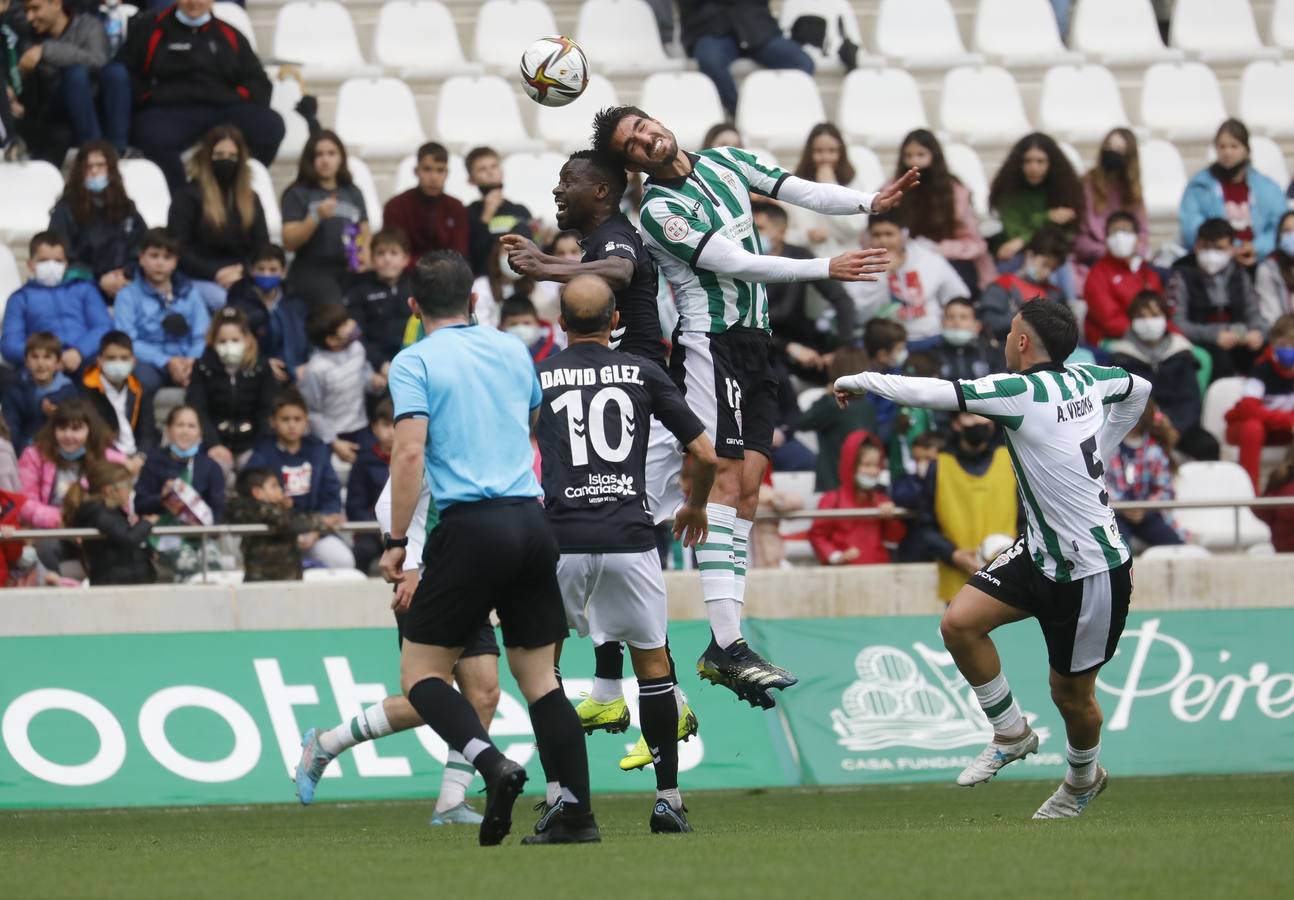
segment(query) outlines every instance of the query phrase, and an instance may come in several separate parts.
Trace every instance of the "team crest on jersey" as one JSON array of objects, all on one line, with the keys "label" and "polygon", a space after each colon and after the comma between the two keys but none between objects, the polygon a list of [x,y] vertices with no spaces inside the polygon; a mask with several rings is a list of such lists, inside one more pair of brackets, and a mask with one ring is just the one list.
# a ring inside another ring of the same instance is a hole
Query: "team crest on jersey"
[{"label": "team crest on jersey", "polygon": [[999,554],[987,567],[985,571],[992,571],[1006,564],[1023,553],[1025,548],[1023,539],[1019,539],[1010,547]]},{"label": "team crest on jersey", "polygon": [[685,219],[680,216],[671,216],[664,221],[663,228],[666,237],[673,241],[681,241],[690,233],[690,228]]}]

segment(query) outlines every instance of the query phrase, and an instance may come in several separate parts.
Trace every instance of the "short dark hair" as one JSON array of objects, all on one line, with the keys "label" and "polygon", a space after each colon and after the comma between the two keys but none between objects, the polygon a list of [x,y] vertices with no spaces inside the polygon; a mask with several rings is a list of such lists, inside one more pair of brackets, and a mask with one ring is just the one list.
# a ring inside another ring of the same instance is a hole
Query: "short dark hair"
[{"label": "short dark hair", "polygon": [[57,357],[63,353],[63,346],[60,339],[52,332],[42,331],[30,334],[26,340],[24,350],[24,357],[38,351],[49,353]]},{"label": "short dark hair", "polygon": [[275,394],[271,402],[271,417],[275,416],[283,409],[289,407],[296,407],[308,413],[308,406],[303,396],[296,387],[289,386],[282,389]]},{"label": "short dark hair", "polygon": [[451,250],[433,250],[422,256],[411,273],[411,293],[423,314],[432,319],[438,319],[467,314],[474,279],[469,265],[461,255]]},{"label": "short dark hair", "polygon": [[942,450],[945,445],[945,440],[938,432],[932,431],[928,431],[920,433],[912,440],[911,449],[924,448],[930,448],[938,450]]},{"label": "short dark hair", "polygon": [[393,400],[389,395],[382,398],[375,406],[370,420],[370,424],[378,422],[394,423]]},{"label": "short dark hair", "polygon": [[1212,218],[1204,221],[1197,230],[1196,242],[1215,242],[1220,240],[1235,241],[1235,231],[1232,225],[1226,219],[1218,218]]},{"label": "short dark hair", "polygon": [[[561,313],[568,333],[581,336],[596,335],[609,330],[616,310],[615,296],[608,285],[606,292],[606,302],[599,307],[591,309],[589,305],[578,311],[567,301],[568,287],[562,291],[560,301]],[[580,315],[580,311],[593,314]],[[597,276],[583,276],[592,278]]]},{"label": "short dark hair", "polygon": [[1127,311],[1128,319],[1140,317],[1141,313],[1153,304],[1158,307],[1161,313],[1167,314],[1168,305],[1164,296],[1155,290],[1142,290],[1136,294],[1130,302]]},{"label": "short dark hair", "polygon": [[762,202],[753,205],[752,212],[755,215],[764,214],[776,222],[783,224],[788,223],[788,216],[786,210],[778,204],[767,202]]},{"label": "short dark hair", "polygon": [[863,333],[863,341],[864,347],[869,357],[874,358],[879,352],[886,351],[901,343],[905,343],[907,339],[907,332],[903,325],[893,320],[876,318],[866,322]]},{"label": "short dark hair", "polygon": [[1051,361],[1061,363],[1073,353],[1078,343],[1078,324],[1073,312],[1064,301],[1046,299],[1037,299],[1023,304],[1019,313],[1023,320],[1037,336]]},{"label": "short dark hair", "polygon": [[273,471],[266,468],[254,467],[243,470],[238,476],[235,485],[235,490],[238,495],[247,499],[253,499],[252,490],[262,487],[271,480],[277,481],[279,476]]},{"label": "short dark hair", "polygon": [[58,232],[53,230],[45,230],[34,235],[29,242],[29,256],[34,257],[38,248],[42,246],[57,247],[62,247],[66,255],[68,251],[68,247],[66,239]]},{"label": "short dark hair", "polygon": [[312,309],[308,315],[306,323],[306,332],[310,340],[316,347],[325,348],[327,338],[333,336],[337,331],[350,317],[349,313],[343,305],[338,303],[326,303]]},{"label": "short dark hair", "polygon": [[257,250],[252,259],[252,265],[267,261],[276,261],[286,268],[286,254],[283,248],[277,244],[270,243],[264,245]]},{"label": "short dark hair", "polygon": [[974,313],[976,312],[975,303],[967,297],[952,297],[944,305],[945,312],[950,307],[956,305],[964,306],[968,308]]},{"label": "short dark hair", "polygon": [[1070,252],[1070,241],[1067,235],[1056,226],[1047,225],[1037,230],[1026,245],[1026,251],[1036,255],[1049,257],[1055,260],[1058,265],[1063,262]]},{"label": "short dark hair", "polygon": [[505,300],[500,307],[499,318],[500,325],[508,318],[515,317],[531,316],[538,319],[538,313],[534,305],[529,298],[515,295]]},{"label": "short dark hair", "polygon": [[1294,314],[1286,313],[1277,318],[1273,323],[1269,330],[1269,338],[1273,340],[1280,338],[1286,338],[1294,336]]},{"label": "short dark hair", "polygon": [[384,228],[372,236],[369,245],[371,253],[376,253],[382,246],[395,246],[402,250],[406,255],[411,253],[411,246],[408,238],[404,231],[398,228]]},{"label": "short dark hair", "polygon": [[470,150],[467,154],[464,162],[466,170],[470,176],[473,165],[479,160],[486,157],[499,157],[499,153],[491,147],[485,146],[477,146]]},{"label": "short dark hair", "polygon": [[1113,225],[1119,222],[1126,222],[1132,225],[1135,231],[1138,227],[1138,223],[1136,218],[1128,211],[1122,209],[1118,209],[1109,214],[1105,222],[1105,228],[1107,233]]},{"label": "short dark hair", "polygon": [[905,226],[903,221],[900,216],[893,212],[878,212],[870,214],[867,227],[869,231],[877,225],[882,225],[886,224],[891,225],[897,228],[901,231]]},{"label": "short dark hair", "polygon": [[433,141],[425,143],[417,149],[416,160],[419,164],[425,157],[430,157],[437,162],[447,163],[449,157],[447,149],[441,144]]},{"label": "short dark hair", "polygon": [[607,153],[586,149],[574,152],[568,158],[568,162],[583,160],[605,180],[611,192],[612,197],[617,203],[627,188],[627,177],[623,163],[620,159]]},{"label": "short dark hair", "polygon": [[608,154],[623,161],[623,154],[617,153],[611,148],[611,139],[621,120],[630,116],[636,116],[644,118],[651,118],[646,112],[635,106],[626,105],[604,108],[596,113],[593,120],[593,131],[590,144],[593,150],[599,153]]},{"label": "short dark hair", "polygon": [[99,352],[102,353],[109,347],[118,347],[126,349],[133,353],[133,341],[129,334],[119,330],[110,330],[103,335],[99,344]]},{"label": "short dark hair", "polygon": [[178,256],[180,251],[180,241],[166,228],[159,227],[148,229],[144,234],[140,242],[138,251],[141,256],[150,249],[161,249],[174,256]]}]

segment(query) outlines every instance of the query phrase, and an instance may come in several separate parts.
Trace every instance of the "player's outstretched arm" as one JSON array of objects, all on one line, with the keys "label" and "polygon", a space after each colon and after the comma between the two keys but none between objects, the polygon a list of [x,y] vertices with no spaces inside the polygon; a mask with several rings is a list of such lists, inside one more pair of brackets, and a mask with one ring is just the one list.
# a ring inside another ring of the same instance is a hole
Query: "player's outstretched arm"
[{"label": "player's outstretched arm", "polygon": [[718,458],[712,443],[703,431],[685,447],[691,459],[691,491],[684,505],[676,511],[674,523],[674,537],[688,547],[694,547],[708,538],[708,520],[706,508],[717,470]]},{"label": "player's outstretched arm", "polygon": [[842,408],[846,407],[852,398],[872,393],[906,406],[945,411],[955,411],[963,408],[955,383],[941,379],[884,374],[873,372],[864,372],[855,375],[838,378],[834,383],[833,390],[837,402]]},{"label": "player's outstretched arm", "polygon": [[554,281],[566,283],[580,275],[588,274],[598,276],[607,282],[614,292],[630,285],[635,267],[629,260],[618,256],[584,263],[571,261],[543,253],[533,241],[520,235],[511,234],[502,236],[501,241],[509,255],[508,263],[515,271],[542,281]]},{"label": "player's outstretched arm", "polygon": [[919,169],[912,168],[877,193],[860,192],[844,186],[828,183],[821,183],[793,176],[786,177],[776,189],[776,199],[824,214],[845,215],[886,212],[899,205],[904,195],[920,185]]},{"label": "player's outstretched arm", "polygon": [[1140,418],[1150,397],[1152,386],[1148,380],[1134,374],[1128,373],[1130,381],[1124,393],[1106,397],[1107,409],[1106,419],[1099,440],[1099,448],[1103,459],[1110,459],[1123,439]]},{"label": "player's outstretched arm", "polygon": [[885,272],[889,263],[888,252],[878,248],[852,250],[832,259],[822,258],[804,260],[750,253],[734,241],[716,232],[709,232],[693,262],[696,268],[750,282],[778,283],[821,280],[827,278],[843,281],[877,281],[879,275]]}]

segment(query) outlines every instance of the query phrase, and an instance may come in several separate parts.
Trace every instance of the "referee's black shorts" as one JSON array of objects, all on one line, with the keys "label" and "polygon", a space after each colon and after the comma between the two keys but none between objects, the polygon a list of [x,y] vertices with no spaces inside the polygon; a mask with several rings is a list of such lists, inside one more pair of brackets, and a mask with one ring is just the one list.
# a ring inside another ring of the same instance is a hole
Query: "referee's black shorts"
[{"label": "referee's black shorts", "polygon": [[443,512],[439,523],[428,537],[424,553],[425,570],[436,574],[422,578],[401,624],[402,636],[410,641],[444,647],[470,647],[493,609],[498,613],[505,647],[535,648],[554,643],[567,636],[566,617],[555,571],[560,548],[541,507],[535,498],[502,498],[452,505]]}]

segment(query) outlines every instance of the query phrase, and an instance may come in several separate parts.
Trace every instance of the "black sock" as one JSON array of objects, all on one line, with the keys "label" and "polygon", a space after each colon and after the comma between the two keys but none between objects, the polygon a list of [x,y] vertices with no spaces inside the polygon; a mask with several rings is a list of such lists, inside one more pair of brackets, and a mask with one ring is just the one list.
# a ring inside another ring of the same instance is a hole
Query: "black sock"
[{"label": "black sock", "polygon": [[674,684],[669,676],[651,679],[639,679],[639,695],[640,719],[643,736],[653,757],[658,790],[676,789],[678,785],[678,758],[677,731],[678,715],[674,694]]},{"label": "black sock", "polygon": [[[546,782],[560,782],[559,768],[553,760],[551,747],[538,743],[538,753]],[[554,673],[560,690],[564,691],[560,668],[554,665]]]},{"label": "black sock", "polygon": [[668,639],[665,644],[665,649],[670,667],[670,675],[671,683],[675,685],[679,684],[677,677],[677,673],[674,659],[670,650]]},{"label": "black sock", "polygon": [[595,677],[618,681],[623,678],[623,646],[617,641],[612,641],[595,646]]},{"label": "black sock", "polygon": [[555,776],[548,779],[558,782],[575,797],[575,802],[567,802],[567,808],[573,813],[586,813],[590,811],[590,797],[587,750],[583,733],[575,709],[561,690],[555,690],[529,705],[532,726],[542,761],[547,757],[554,769]]},{"label": "black sock", "polygon": [[464,696],[440,678],[430,677],[415,684],[408,692],[408,700],[425,722],[451,747],[464,755],[471,764],[484,775],[503,759],[503,755],[491,742],[475,710]]}]

